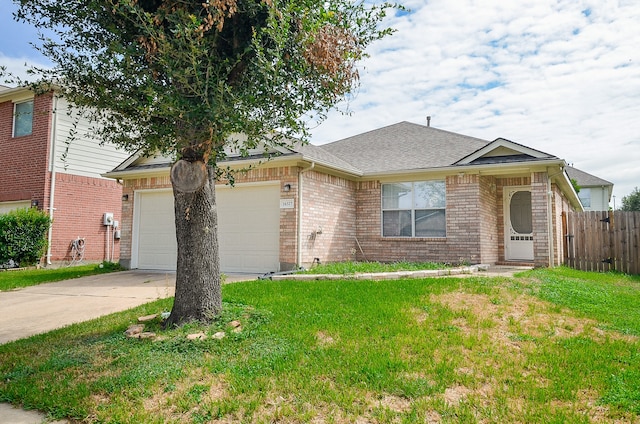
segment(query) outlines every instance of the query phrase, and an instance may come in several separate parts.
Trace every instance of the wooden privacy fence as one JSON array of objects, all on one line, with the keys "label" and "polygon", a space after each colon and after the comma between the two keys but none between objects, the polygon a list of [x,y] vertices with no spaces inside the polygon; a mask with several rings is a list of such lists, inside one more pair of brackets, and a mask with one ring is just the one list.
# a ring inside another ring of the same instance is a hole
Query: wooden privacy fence
[{"label": "wooden privacy fence", "polygon": [[629,274],[640,274],[640,212],[604,211],[588,211],[562,213],[562,222],[564,238],[564,259],[567,266],[577,269],[588,271],[617,271]]}]

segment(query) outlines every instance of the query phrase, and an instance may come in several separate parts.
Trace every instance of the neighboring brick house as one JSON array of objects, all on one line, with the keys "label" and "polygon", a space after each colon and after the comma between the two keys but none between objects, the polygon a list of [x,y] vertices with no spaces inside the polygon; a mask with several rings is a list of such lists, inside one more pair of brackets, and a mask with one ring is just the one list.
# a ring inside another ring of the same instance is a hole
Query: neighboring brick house
[{"label": "neighboring brick house", "polygon": [[578,169],[567,165],[566,170],[570,179],[575,180],[579,188],[578,196],[585,211],[608,211],[613,191],[613,183]]},{"label": "neighboring brick house", "polygon": [[[562,257],[561,215],[563,211],[583,209],[565,171],[566,164],[562,159],[504,139],[497,139],[491,142],[412,123],[403,122],[321,146],[307,145],[283,150],[272,160],[256,165],[257,158],[232,158],[220,165],[239,169],[253,163],[251,171],[237,175],[234,189],[220,183],[216,187],[222,272],[264,272],[290,269],[297,265],[308,266],[317,260],[323,263],[350,259],[385,261],[433,261],[455,263],[523,263],[544,266],[560,264]],[[105,176],[122,179],[124,187],[122,222],[121,263],[130,268],[175,269],[175,243],[173,201],[169,176],[170,160],[162,157],[146,158],[135,155]]]},{"label": "neighboring brick house", "polygon": [[[119,242],[114,239],[114,227],[104,225],[104,213],[113,213],[114,220],[119,220],[121,209],[122,186],[116,181],[100,176],[126,159],[129,154],[85,137],[87,124],[68,112],[67,103],[52,93],[35,96],[28,88],[9,88],[0,86],[0,214],[19,208],[36,207],[49,213],[54,222],[48,235],[49,247],[45,257],[46,262],[70,262],[72,253],[71,244],[78,238],[83,239],[83,259],[87,261],[117,260],[119,256]],[[74,137],[69,136],[73,127]]]}]

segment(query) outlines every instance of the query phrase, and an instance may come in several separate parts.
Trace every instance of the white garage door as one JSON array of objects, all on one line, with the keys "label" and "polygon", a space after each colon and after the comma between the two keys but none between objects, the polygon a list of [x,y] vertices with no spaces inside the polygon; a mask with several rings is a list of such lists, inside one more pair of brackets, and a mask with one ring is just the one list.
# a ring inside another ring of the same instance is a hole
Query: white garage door
[{"label": "white garage door", "polygon": [[[177,248],[175,230],[173,196],[172,191],[147,191],[136,193],[136,213],[135,220],[137,227],[137,268],[144,269],[175,270],[176,264]],[[135,241],[133,250],[136,250]],[[135,263],[131,265],[136,267]]]},{"label": "white garage door", "polygon": [[[219,238],[221,268],[222,272],[254,272],[259,273],[279,270],[279,185],[259,185],[245,186],[239,185],[233,188],[225,187],[217,187],[216,191],[219,226],[218,240]],[[154,269],[175,270],[176,248],[172,191],[150,191],[137,193],[138,200],[136,217],[138,223],[138,258],[137,267],[141,269]]]}]

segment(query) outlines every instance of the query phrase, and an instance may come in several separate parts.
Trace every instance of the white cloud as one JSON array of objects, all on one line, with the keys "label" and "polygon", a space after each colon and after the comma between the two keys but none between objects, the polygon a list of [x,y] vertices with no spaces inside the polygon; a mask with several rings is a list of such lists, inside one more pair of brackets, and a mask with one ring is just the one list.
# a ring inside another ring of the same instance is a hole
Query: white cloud
[{"label": "white cloud", "polygon": [[[387,17],[388,24],[398,30],[394,35],[372,45],[368,52],[371,56],[362,63],[361,87],[348,104],[341,107],[352,112],[350,117],[332,112],[324,123],[312,131],[314,143],[321,144],[402,121],[409,121],[426,124],[426,115],[432,115],[432,126],[490,140],[503,137],[558,156],[587,172],[613,182],[619,205],[622,197],[640,185],[640,76],[640,9],[636,0],[399,0],[412,11]],[[0,41],[0,63],[21,77],[26,77],[24,63],[38,60],[25,42],[24,57],[15,58],[15,45],[20,38],[4,36]],[[8,22],[0,30],[10,31]]]},{"label": "white cloud", "polygon": [[413,13],[390,18],[388,23],[398,30],[393,36],[379,42],[370,48],[371,57],[364,62],[360,91],[349,105],[353,115],[346,117],[332,113],[326,122],[313,131],[314,143],[321,144],[404,120],[426,124],[425,116],[432,115],[432,126],[490,140],[503,137],[558,156],[588,172],[613,182],[619,199],[640,182],[640,130],[640,37],[640,9],[634,1],[558,0],[535,0],[512,2],[481,0],[434,0],[427,3],[418,0],[403,2]]},{"label": "white cloud", "polygon": [[34,61],[33,59],[25,56],[21,57],[9,57],[0,52],[0,66],[4,66],[7,74],[0,77],[0,85],[7,85],[16,86],[5,81],[11,75],[25,81],[37,80],[37,76],[29,74],[28,70],[33,67],[40,68],[46,68],[48,65]]}]

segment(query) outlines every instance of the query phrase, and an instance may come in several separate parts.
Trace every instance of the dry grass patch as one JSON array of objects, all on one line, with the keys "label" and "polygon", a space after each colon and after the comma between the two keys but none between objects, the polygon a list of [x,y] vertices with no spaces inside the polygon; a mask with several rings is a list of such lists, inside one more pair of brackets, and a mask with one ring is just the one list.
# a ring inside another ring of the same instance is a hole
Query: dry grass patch
[{"label": "dry grass patch", "polygon": [[336,339],[325,331],[318,331],[316,334],[316,338],[317,342],[320,347],[325,347],[330,346],[336,343]]},{"label": "dry grass patch", "polygon": [[[519,340],[523,336],[532,338],[549,337],[575,337],[581,335],[592,338],[598,338],[608,334],[597,328],[598,323],[593,320],[573,317],[570,312],[565,310],[558,312],[554,306],[529,295],[521,294],[511,294],[502,289],[501,296],[491,296],[483,294],[473,294],[461,292],[451,292],[438,295],[431,295],[429,301],[441,304],[460,315],[452,323],[461,329],[466,336],[481,331],[487,331],[493,340],[508,347],[518,349],[523,345]],[[490,321],[495,324],[494,328],[484,330],[477,325],[470,325],[470,315],[475,323],[483,321]],[[419,321],[421,317],[415,317]]]},{"label": "dry grass patch", "polygon": [[143,399],[143,409],[155,417],[160,417],[166,422],[181,422],[188,423],[192,422],[192,415],[200,410],[202,406],[225,399],[229,396],[227,383],[223,375],[207,373],[203,368],[192,368],[187,376],[170,386],[157,387],[152,396]]}]

